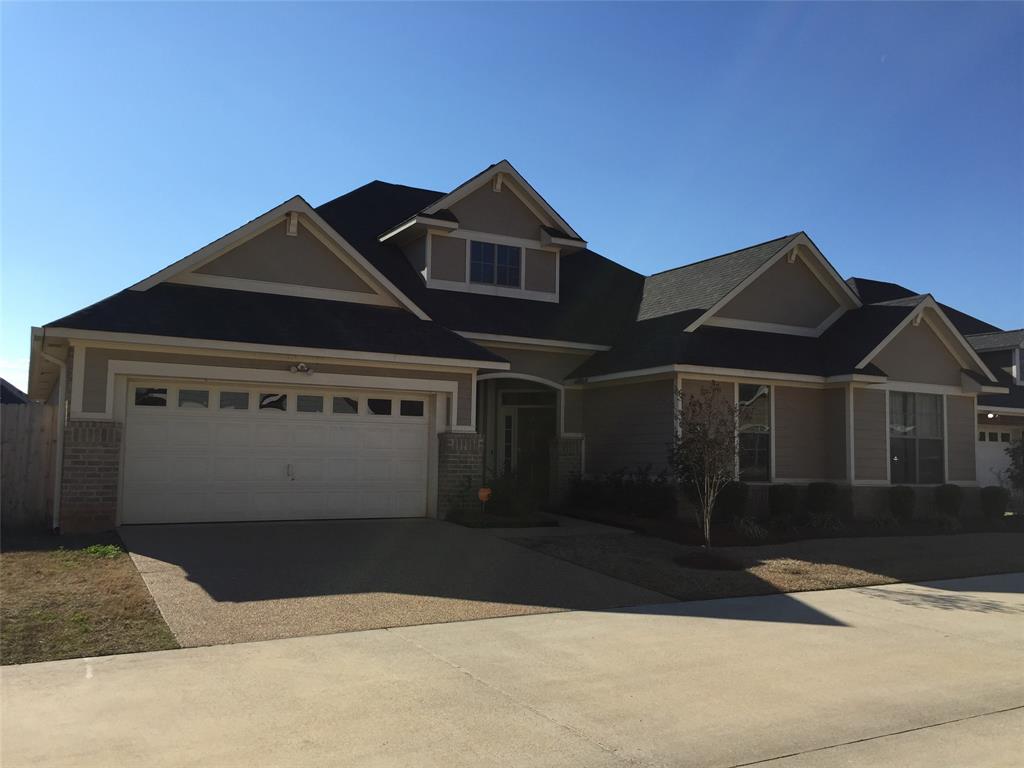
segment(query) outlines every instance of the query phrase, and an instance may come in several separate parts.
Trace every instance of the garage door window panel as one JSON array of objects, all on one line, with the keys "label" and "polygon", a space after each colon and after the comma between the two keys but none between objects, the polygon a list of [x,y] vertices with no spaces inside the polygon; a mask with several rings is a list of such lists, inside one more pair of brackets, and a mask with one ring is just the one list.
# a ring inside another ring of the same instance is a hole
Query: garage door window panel
[{"label": "garage door window panel", "polygon": [[324,398],[320,395],[311,395],[301,394],[296,396],[296,405],[298,413],[319,414],[323,413],[324,407]]},{"label": "garage door window panel", "polygon": [[134,397],[134,405],[144,407],[166,407],[168,400],[168,392],[167,388],[148,387],[136,387]]},{"label": "garage door window panel", "polygon": [[371,415],[388,416],[392,415],[392,400],[381,398],[368,398],[367,402],[368,406],[368,410]]},{"label": "garage door window panel", "polygon": [[358,415],[359,411],[359,403],[358,398],[346,396],[333,396],[332,409],[333,413],[337,415]]},{"label": "garage door window panel", "polygon": [[403,417],[423,417],[425,412],[425,405],[423,400],[415,400],[401,399],[399,413]]},{"label": "garage door window panel", "polygon": [[177,398],[178,406],[182,408],[191,408],[206,409],[209,405],[209,391],[196,389],[179,389]]},{"label": "garage door window panel", "polygon": [[219,392],[219,406],[221,410],[249,410],[249,392],[235,391],[228,391],[227,390]]},{"label": "garage door window panel", "polygon": [[286,412],[288,395],[280,393],[261,393],[259,396],[259,408],[262,412],[264,410]]}]

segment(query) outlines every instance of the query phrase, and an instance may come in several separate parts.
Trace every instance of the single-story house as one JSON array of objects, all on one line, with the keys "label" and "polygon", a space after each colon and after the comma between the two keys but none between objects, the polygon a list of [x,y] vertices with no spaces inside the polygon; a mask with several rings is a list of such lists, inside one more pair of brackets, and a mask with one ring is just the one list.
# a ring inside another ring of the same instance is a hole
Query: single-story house
[{"label": "single-story house", "polygon": [[856,497],[891,484],[977,486],[977,417],[984,398],[1008,396],[1008,380],[971,338],[1000,330],[898,285],[841,277],[808,235],[802,231],[647,277],[601,255],[505,160],[445,193],[375,181],[315,208],[296,196],[181,260],[101,301],[33,330],[29,396],[61,404],[60,477],[53,524],[67,531],[146,523],[361,517],[441,516],[476,503],[476,488],[507,473],[540,501],[561,498],[573,476],[664,464],[675,421],[675,394],[715,380],[740,406],[738,475],[749,483],[832,481],[853,486]]}]

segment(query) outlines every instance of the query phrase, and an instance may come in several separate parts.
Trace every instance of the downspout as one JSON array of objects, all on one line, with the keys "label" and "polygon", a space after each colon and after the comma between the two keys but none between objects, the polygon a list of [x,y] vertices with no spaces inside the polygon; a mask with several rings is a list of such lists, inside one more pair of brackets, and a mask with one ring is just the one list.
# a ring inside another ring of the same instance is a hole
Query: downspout
[{"label": "downspout", "polygon": [[57,438],[54,479],[54,488],[52,508],[52,530],[56,532],[59,528],[60,521],[59,516],[61,498],[64,442],[66,415],[66,391],[67,367],[65,362],[45,352],[45,328],[40,347],[40,354],[43,358],[59,367],[59,374],[58,397],[59,405],[57,427]]}]

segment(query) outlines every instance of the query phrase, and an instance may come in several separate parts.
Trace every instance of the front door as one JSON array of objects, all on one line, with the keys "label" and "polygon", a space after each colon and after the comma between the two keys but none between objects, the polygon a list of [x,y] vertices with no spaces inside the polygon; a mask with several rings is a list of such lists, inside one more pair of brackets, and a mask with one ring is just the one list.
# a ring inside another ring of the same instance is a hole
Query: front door
[{"label": "front door", "polygon": [[516,450],[516,470],[519,481],[531,498],[542,499],[547,496],[550,473],[550,443],[555,434],[555,409],[547,407],[526,407],[517,409]]}]

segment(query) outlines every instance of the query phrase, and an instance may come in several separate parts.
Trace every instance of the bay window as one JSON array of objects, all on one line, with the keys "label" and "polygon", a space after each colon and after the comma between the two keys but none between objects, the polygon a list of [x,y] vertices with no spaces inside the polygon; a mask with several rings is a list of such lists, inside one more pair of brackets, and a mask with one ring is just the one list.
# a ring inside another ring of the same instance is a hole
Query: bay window
[{"label": "bay window", "polygon": [[770,481],[771,415],[771,390],[768,385],[738,384],[738,432],[739,478],[743,481]]},{"label": "bay window", "polygon": [[889,392],[889,411],[890,479],[893,484],[940,484],[944,482],[944,425],[943,400],[941,395],[901,392]]}]

